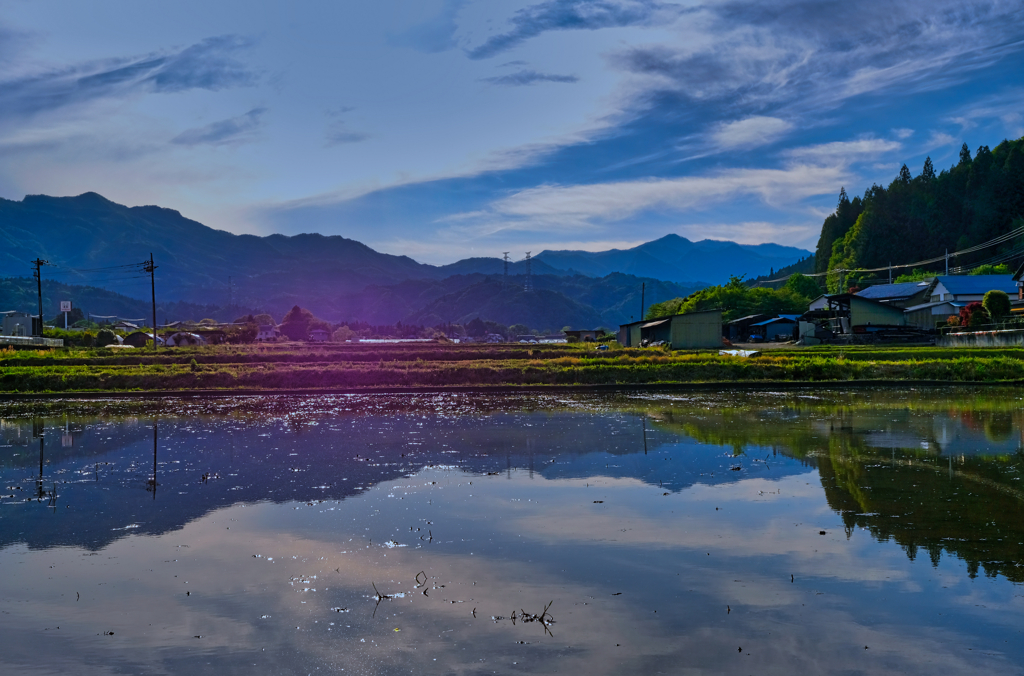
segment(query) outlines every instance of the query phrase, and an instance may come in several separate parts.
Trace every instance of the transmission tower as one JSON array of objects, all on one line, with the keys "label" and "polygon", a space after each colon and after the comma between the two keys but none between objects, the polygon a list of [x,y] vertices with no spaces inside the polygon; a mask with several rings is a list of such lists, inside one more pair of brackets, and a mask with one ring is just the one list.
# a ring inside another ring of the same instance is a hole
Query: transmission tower
[{"label": "transmission tower", "polygon": [[531,266],[531,252],[526,252],[525,260],[526,272],[526,280],[524,286],[524,291],[532,291]]},{"label": "transmission tower", "polygon": [[507,288],[508,277],[509,255],[510,252],[503,252],[504,272],[503,285],[503,290]]}]

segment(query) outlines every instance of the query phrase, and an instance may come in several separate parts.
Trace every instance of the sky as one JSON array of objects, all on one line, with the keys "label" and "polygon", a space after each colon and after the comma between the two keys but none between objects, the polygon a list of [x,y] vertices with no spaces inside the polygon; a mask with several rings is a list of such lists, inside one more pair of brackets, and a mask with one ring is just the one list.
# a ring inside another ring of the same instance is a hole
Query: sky
[{"label": "sky", "polygon": [[823,218],[834,209],[841,186],[852,195],[891,181],[905,162],[915,176],[929,155],[939,169],[955,164],[962,142],[975,149],[1024,136],[1024,1],[674,2],[651,0],[377,0],[373,2],[195,0],[0,0],[0,197],[19,200],[27,194],[74,195],[93,190],[120,204],[165,206],[217,229],[256,234],[316,232],[353,238],[378,250],[440,265],[471,256],[521,256],[547,249],[599,250],[632,246],[667,235],[815,248]]}]

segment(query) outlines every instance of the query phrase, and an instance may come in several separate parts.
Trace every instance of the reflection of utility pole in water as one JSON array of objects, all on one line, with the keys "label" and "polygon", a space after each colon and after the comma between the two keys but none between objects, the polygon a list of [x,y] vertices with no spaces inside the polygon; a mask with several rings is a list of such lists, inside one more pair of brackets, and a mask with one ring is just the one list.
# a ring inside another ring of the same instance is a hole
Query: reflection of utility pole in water
[{"label": "reflection of utility pole in water", "polygon": [[39,462],[39,472],[37,482],[38,499],[40,500],[45,496],[45,492],[43,488],[43,477],[44,455],[44,436],[40,433],[39,440],[40,445]]},{"label": "reflection of utility pole in water", "polygon": [[158,437],[158,428],[157,421],[154,419],[153,430],[153,469],[152,478],[147,481],[147,489],[152,491],[154,501],[156,496],[156,488],[158,484],[156,476],[157,476],[157,459]]},{"label": "reflection of utility pole in water", "polygon": [[646,415],[643,415],[642,419],[643,427],[643,433],[644,451],[645,457],[648,453],[647,445],[646,426]]}]

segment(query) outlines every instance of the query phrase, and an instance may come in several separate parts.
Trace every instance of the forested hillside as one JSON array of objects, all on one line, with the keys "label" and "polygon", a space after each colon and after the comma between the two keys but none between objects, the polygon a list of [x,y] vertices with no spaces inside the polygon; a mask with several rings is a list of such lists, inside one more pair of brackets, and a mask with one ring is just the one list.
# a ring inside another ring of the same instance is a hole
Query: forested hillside
[{"label": "forested hillside", "polygon": [[[973,157],[965,144],[961,150],[958,164],[937,174],[929,157],[916,178],[905,165],[888,187],[873,185],[863,196],[850,199],[842,189],[836,211],[825,219],[816,252],[816,271],[881,267],[923,260],[977,245],[1024,226],[1024,143],[1023,139],[1004,141],[993,149],[981,145]],[[1024,237],[1017,237],[990,248],[960,257],[950,263],[960,266],[1024,258]],[[830,276],[829,289],[837,290],[839,280]]]}]

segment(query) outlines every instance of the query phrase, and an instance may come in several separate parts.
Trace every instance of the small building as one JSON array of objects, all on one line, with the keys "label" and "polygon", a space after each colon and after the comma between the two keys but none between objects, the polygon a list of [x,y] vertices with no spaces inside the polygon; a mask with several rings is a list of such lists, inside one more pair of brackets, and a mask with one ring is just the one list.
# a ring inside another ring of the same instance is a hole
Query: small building
[{"label": "small building", "polygon": [[33,330],[35,324],[38,324],[38,317],[21,312],[15,311],[11,311],[2,313],[2,330],[0,330],[0,335],[6,336],[29,337],[36,334]]},{"label": "small building", "polygon": [[1000,290],[1005,292],[1012,298],[1019,295],[1018,286],[1013,275],[963,275],[959,276],[941,276],[937,277],[929,302],[952,301],[963,303],[978,302],[982,301],[986,293],[991,290]]},{"label": "small building", "polygon": [[753,314],[747,316],[732,320],[723,325],[723,335],[732,342],[746,342],[751,334],[751,327],[755,324],[772,318],[770,314]]},{"label": "small building", "polygon": [[131,322],[125,320],[121,320],[113,324],[111,328],[117,331],[136,331],[140,328],[138,325]]},{"label": "small building", "polygon": [[934,277],[928,280],[889,284],[877,284],[858,291],[855,295],[904,309],[913,306],[928,302],[937,281]]},{"label": "small building", "polygon": [[270,324],[272,325],[260,325],[256,336],[255,340],[259,342],[268,341],[270,342],[275,341],[280,337],[281,333],[277,326]]},{"label": "small building", "polygon": [[594,342],[606,333],[604,329],[598,328],[599,329],[587,330],[566,330],[565,333],[567,342]]},{"label": "small building", "polygon": [[627,347],[636,347],[654,344],[665,344],[674,349],[720,348],[722,344],[722,310],[708,310],[697,312],[675,315],[654,320],[637,322],[620,326],[620,343]]},{"label": "small building", "polygon": [[907,324],[925,330],[929,330],[946,325],[950,316],[959,315],[960,311],[967,303],[949,300],[945,301],[928,302],[906,308],[904,312]]},{"label": "small building", "polygon": [[750,325],[750,337],[757,336],[758,340],[783,342],[796,339],[798,335],[798,315],[781,315]]},{"label": "small building", "polygon": [[315,328],[309,331],[309,342],[328,342],[330,335],[328,331],[322,328]]}]

